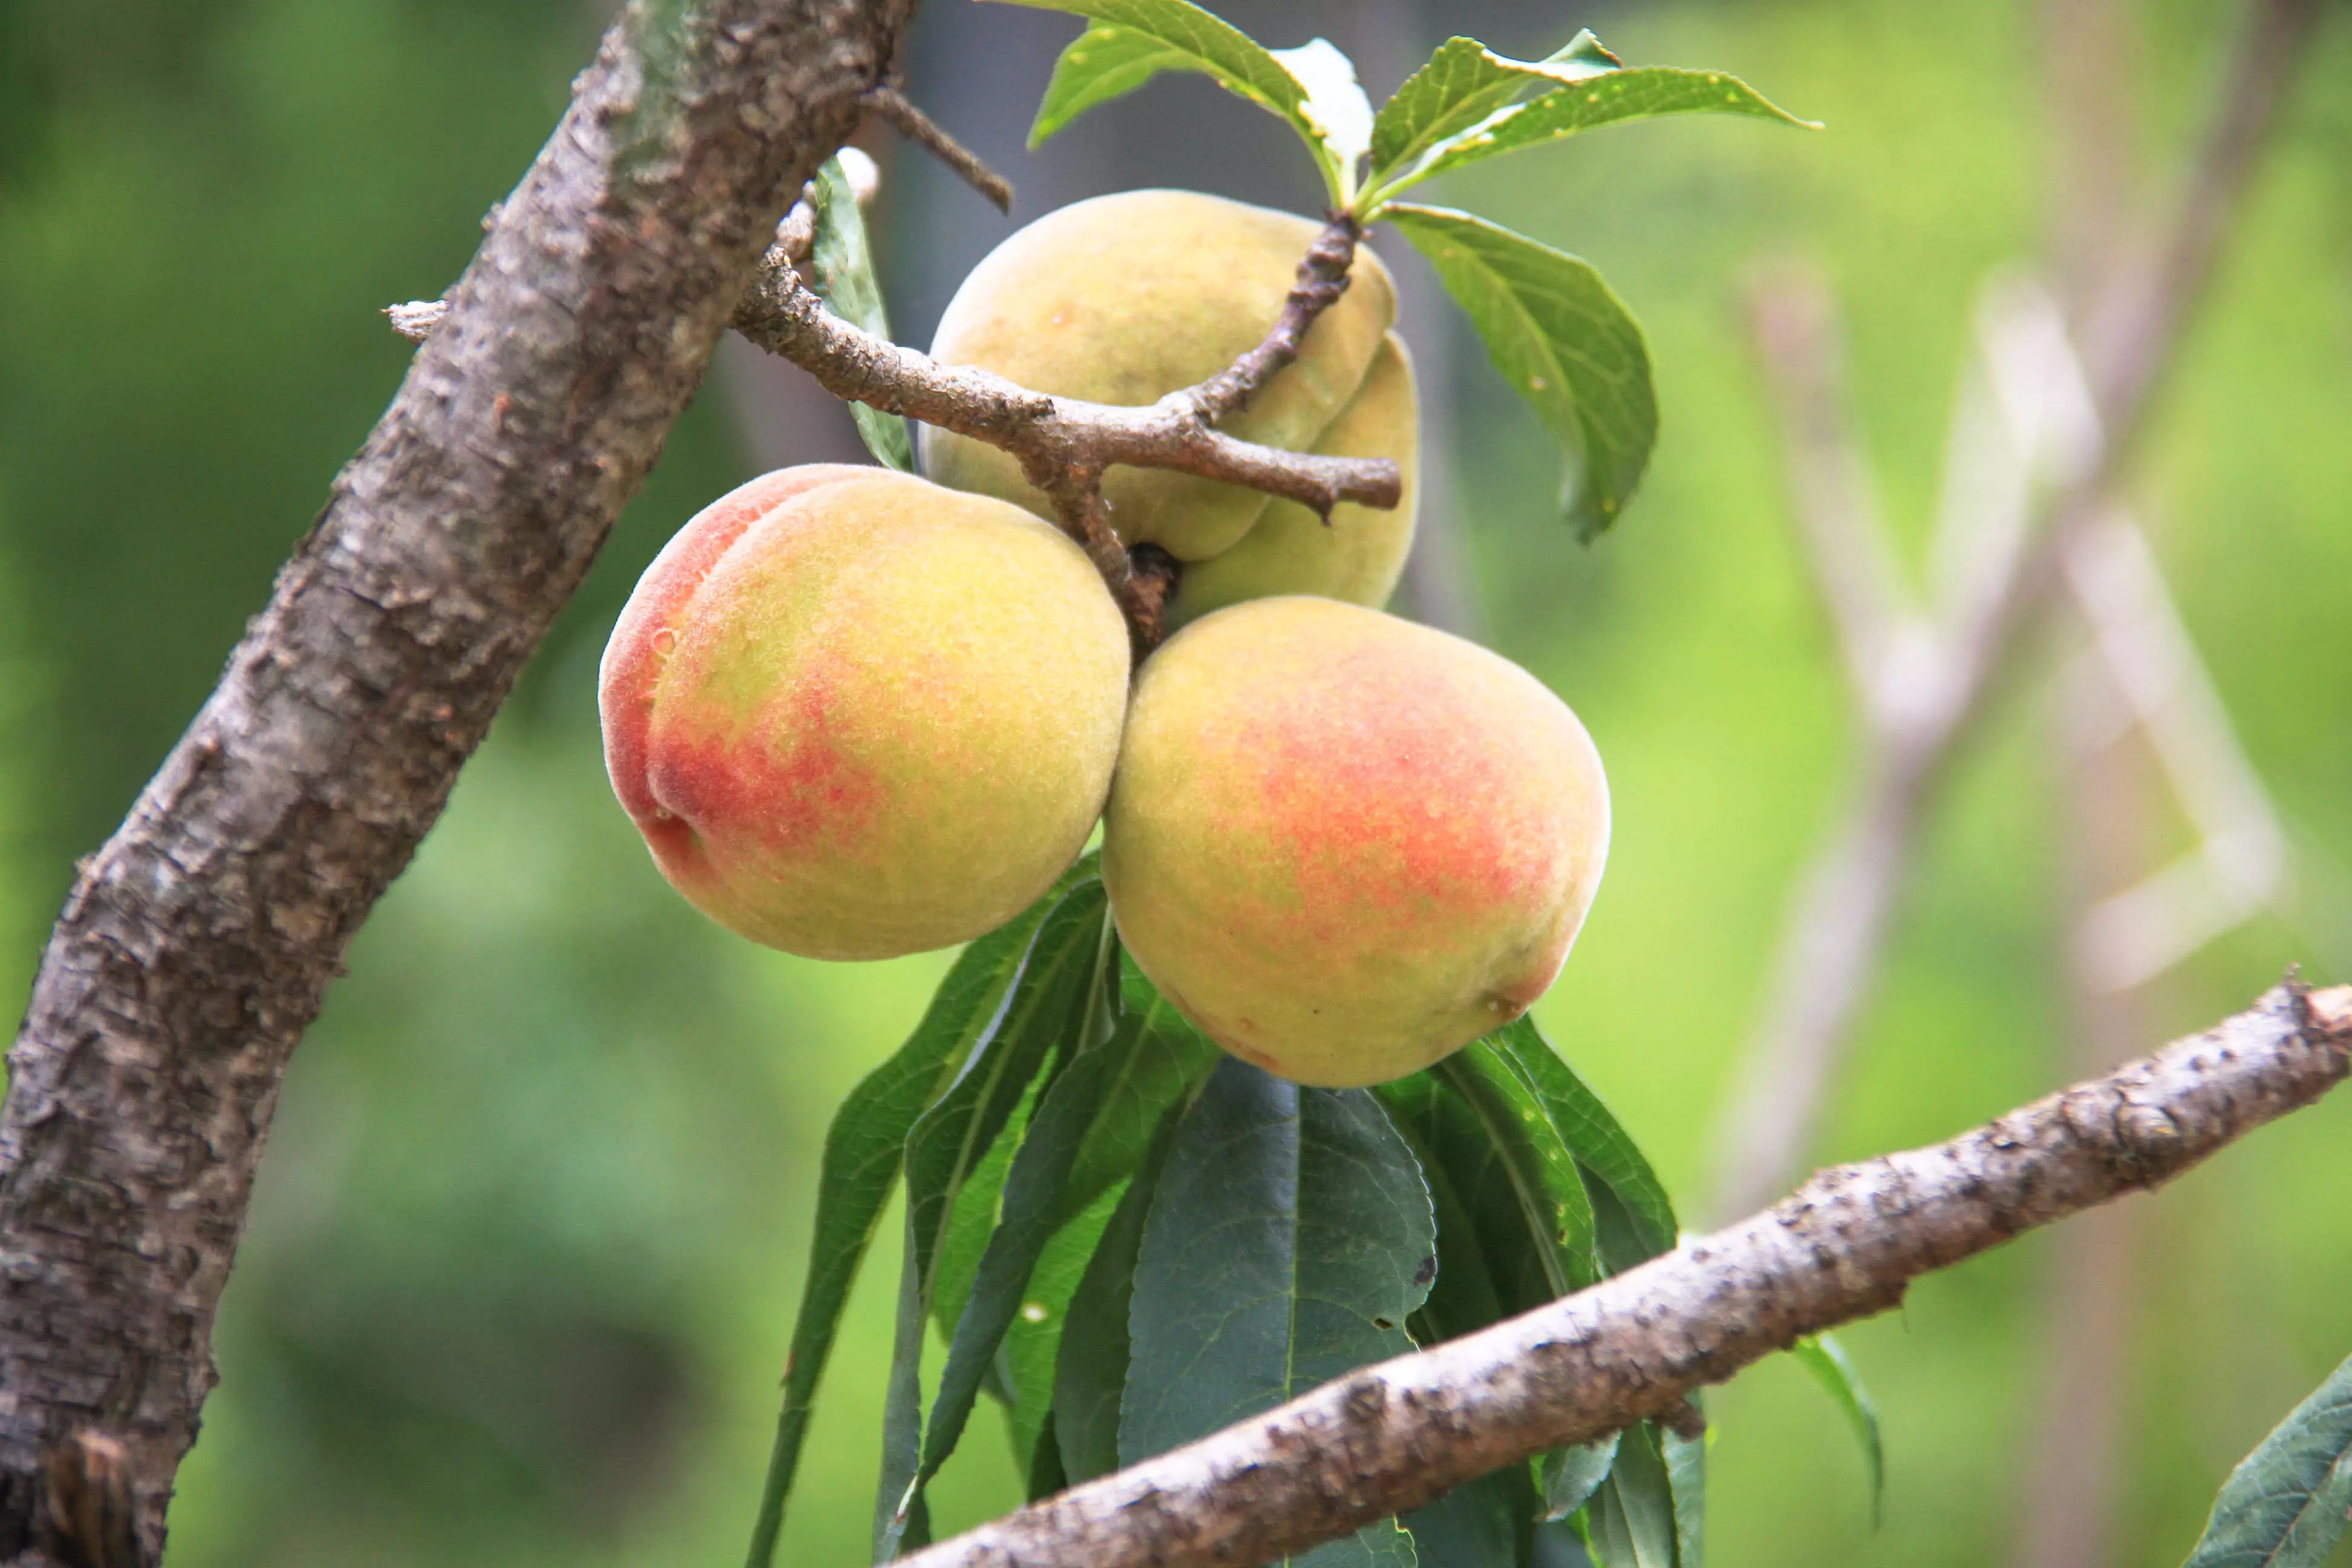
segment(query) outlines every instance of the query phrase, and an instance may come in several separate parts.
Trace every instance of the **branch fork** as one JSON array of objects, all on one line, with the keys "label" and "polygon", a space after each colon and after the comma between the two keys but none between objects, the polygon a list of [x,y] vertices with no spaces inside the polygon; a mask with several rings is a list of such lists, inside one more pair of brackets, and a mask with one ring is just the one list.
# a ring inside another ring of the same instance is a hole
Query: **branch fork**
[{"label": "branch fork", "polygon": [[[1343,501],[1388,510],[1402,503],[1402,476],[1393,460],[1303,455],[1239,439],[1217,428],[1298,357],[1312,323],[1345,291],[1362,227],[1351,214],[1334,214],[1307,252],[1282,311],[1260,342],[1218,375],[1141,406],[1103,405],[1039,393],[978,367],[945,365],[919,352],[866,332],[835,315],[800,274],[814,236],[814,199],[805,192],[782,222],[751,286],[733,312],[732,325],[746,340],[805,369],[832,395],[988,443],[1016,457],[1027,479],[1053,503],[1060,525],[1086,549],[1129,621],[1141,655],[1162,636],[1162,609],[1180,566],[1171,558],[1154,562],[1155,586],[1139,587],[1131,553],[1118,538],[1100,482],[1112,465],[1169,469],[1247,488],[1307,506],[1326,521]],[[446,308],[438,300],[389,307],[394,330],[417,342],[430,335]]]}]

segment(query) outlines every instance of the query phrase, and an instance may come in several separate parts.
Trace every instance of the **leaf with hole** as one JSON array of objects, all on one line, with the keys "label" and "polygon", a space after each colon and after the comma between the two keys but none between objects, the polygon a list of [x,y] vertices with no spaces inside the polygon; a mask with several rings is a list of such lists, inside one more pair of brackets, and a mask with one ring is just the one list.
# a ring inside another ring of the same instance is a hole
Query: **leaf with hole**
[{"label": "leaf with hole", "polygon": [[[862,214],[838,154],[821,164],[815,182],[815,230],[810,261],[815,289],[834,314],[874,336],[888,342],[890,333],[884,300]],[[876,458],[890,468],[911,474],[915,469],[912,444],[905,418],[855,401],[848,406],[861,439]]]},{"label": "leaf with hole", "polygon": [[1529,1082],[1570,1152],[1589,1176],[1605,1185],[1626,1213],[1632,1233],[1631,1246],[1621,1246],[1617,1258],[1602,1257],[1612,1274],[1675,1247],[1679,1226],[1669,1195],[1641,1150],[1603,1102],[1580,1079],[1529,1016],[1524,1016],[1487,1039]]},{"label": "leaf with hole", "polygon": [[2186,1568],[2320,1568],[2352,1521],[2352,1359],[2347,1359],[2233,1470],[2218,1496],[2205,1531],[2188,1558]]}]

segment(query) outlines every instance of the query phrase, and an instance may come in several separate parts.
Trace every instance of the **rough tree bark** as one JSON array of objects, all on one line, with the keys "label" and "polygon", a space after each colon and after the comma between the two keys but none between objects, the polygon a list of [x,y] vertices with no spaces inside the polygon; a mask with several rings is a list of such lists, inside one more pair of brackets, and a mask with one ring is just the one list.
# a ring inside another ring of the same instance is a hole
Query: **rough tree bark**
[{"label": "rough tree bark", "polygon": [[2207,1032],[2012,1112],[1948,1142],[1822,1172],[1778,1205],[1578,1294],[1458,1340],[1363,1369],[1264,1415],[1034,1504],[905,1560],[904,1568],[1234,1568],[1276,1561],[1549,1448],[1593,1440],[1643,1417],[1675,1417],[1690,1393],[1809,1334],[1898,1305],[1911,1279],[2125,1193],[2158,1185],[2254,1128],[2316,1100],[2352,1071],[2352,986],[2310,994],[2289,984]]},{"label": "rough tree bark", "polygon": [[452,295],[452,308],[235,652],[221,683],[112,840],[85,865],[50,942],[14,1051],[0,1137],[0,1559],[116,1565],[159,1554],[172,1479],[213,1383],[210,1331],[284,1068],[361,921],[439,814],[458,769],[657,455],[784,208],[856,122],[859,96],[882,81],[915,0],[635,0],[577,83],[572,106]]}]

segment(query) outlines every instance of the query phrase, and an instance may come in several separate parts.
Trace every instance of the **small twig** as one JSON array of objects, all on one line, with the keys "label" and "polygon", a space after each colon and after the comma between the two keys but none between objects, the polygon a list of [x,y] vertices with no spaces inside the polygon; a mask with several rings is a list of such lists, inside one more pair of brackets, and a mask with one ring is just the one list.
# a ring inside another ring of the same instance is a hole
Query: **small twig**
[{"label": "small twig", "polygon": [[1349,270],[1361,234],[1361,225],[1351,213],[1332,215],[1304,256],[1282,312],[1261,342],[1230,367],[1191,389],[1189,395],[1204,423],[1215,425],[1241,411],[1261,387],[1297,360],[1313,321],[1348,289]]},{"label": "small twig", "polygon": [[[761,261],[763,269],[792,268],[807,260],[814,248],[816,216],[814,182],[803,186],[802,195],[777,226],[772,244]],[[395,333],[411,342],[421,343],[430,338],[447,314],[448,301],[441,300],[406,301],[384,307],[383,311]],[[871,196],[869,191],[858,195],[861,204]]]},{"label": "small twig", "polygon": [[1778,1205],[1580,1293],[1466,1337],[1358,1371],[1278,1408],[1117,1473],[1060,1493],[906,1560],[906,1568],[996,1568],[1081,1562],[1092,1568],[1202,1568],[1278,1560],[1544,1450],[1581,1442],[1678,1410],[1688,1394],[1811,1333],[1897,1306],[1910,1280],[2124,1194],[2159,1185],[2250,1131],[2315,1100],[2346,1076],[2352,1042],[2352,986],[2307,995],[2291,985],[2270,993],[2255,1008],[2107,1075],[2026,1106],[1947,1143],[1822,1172]]},{"label": "small twig", "polygon": [[923,147],[1003,213],[1010,214],[1013,193],[1012,184],[971,150],[963,146],[896,88],[885,85],[873,88],[860,97],[860,103],[903,135]]}]

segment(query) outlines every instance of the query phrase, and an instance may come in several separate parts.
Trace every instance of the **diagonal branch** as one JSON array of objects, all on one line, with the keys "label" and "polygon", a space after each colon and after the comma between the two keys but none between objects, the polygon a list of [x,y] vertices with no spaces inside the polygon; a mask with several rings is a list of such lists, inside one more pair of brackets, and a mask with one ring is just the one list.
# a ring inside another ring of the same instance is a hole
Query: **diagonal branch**
[{"label": "diagonal branch", "polygon": [[[1306,505],[1326,518],[1342,500],[1391,509],[1401,501],[1401,476],[1394,461],[1300,455],[1241,440],[1214,428],[1211,413],[1238,409],[1260,385],[1293,360],[1307,327],[1343,287],[1350,241],[1335,287],[1299,288],[1264,342],[1202,388],[1184,388],[1141,407],[1102,405],[1039,394],[978,367],[951,366],[863,331],[832,313],[780,254],[763,268],[734,314],[734,326],[753,342],[795,363],[836,395],[984,441],[1017,457],[1028,479],[1054,502],[1066,528],[1087,548],[1146,647],[1158,639],[1156,603],[1135,579],[1132,563],[1111,529],[1099,488],[1102,472],[1115,464],[1170,469],[1250,488]],[[1319,240],[1300,272],[1321,268]]]},{"label": "diagonal branch", "polygon": [[[657,455],[790,197],[856,125],[860,95],[885,76],[914,0],[672,0],[628,6],[578,82],[571,108],[521,184],[501,206],[446,317],[234,653],[219,686],[111,841],[85,865],[49,944],[13,1053],[0,1140],[0,1562],[42,1551],[68,1562],[121,1561],[113,1544],[61,1536],[74,1518],[132,1515],[145,1562],[160,1554],[172,1480],[214,1380],[209,1338],[283,1071],[362,920],[439,814],[457,773]],[[103,1499],[94,1510],[50,1504],[69,1494]]]},{"label": "diagonal branch", "polygon": [[[794,363],[833,395],[985,442],[1017,457],[1029,481],[1052,501],[1065,529],[1084,546],[1129,618],[1141,652],[1156,644],[1175,563],[1161,558],[1143,573],[1114,533],[1099,481],[1114,464],[1174,470],[1258,490],[1307,506],[1326,520],[1341,501],[1391,510],[1402,499],[1401,471],[1392,460],[1304,455],[1241,440],[1214,428],[1296,359],[1316,318],[1344,292],[1361,227],[1349,216],[1334,217],[1311,245],[1284,309],[1257,345],[1210,380],[1139,406],[1101,405],[1035,392],[979,367],[950,366],[857,328],[833,313],[798,273],[814,231],[814,208],[805,197],[793,207],[731,320],[751,342]],[[395,331],[417,342],[433,334],[446,307],[417,300],[387,309]]]},{"label": "diagonal branch", "polygon": [[2119,1195],[2160,1184],[2257,1127],[2317,1100],[2352,1069],[2352,986],[2308,994],[2290,984],[2241,1015],[2112,1073],[2026,1106],[1948,1142],[1821,1173],[1779,1205],[1587,1290],[1472,1335],[1360,1371],[1264,1415],[1032,1506],[907,1559],[907,1568],[996,1568],[1082,1563],[1091,1568],[1195,1568],[1269,1562],[1421,1503],[1505,1465],[1679,1410],[1689,1393],[1811,1333],[1898,1305],[1910,1280]]},{"label": "diagonal branch", "polygon": [[978,155],[956,140],[897,88],[887,84],[871,89],[863,98],[864,106],[907,138],[917,142],[1003,213],[1010,214],[1013,194],[1012,184]]},{"label": "diagonal branch", "polygon": [[1766,1010],[1723,1115],[1717,1213],[1744,1213],[1778,1187],[1809,1140],[1822,1091],[1866,993],[1916,851],[1916,824],[2017,658],[2027,628],[2061,577],[2063,562],[2096,524],[2146,424],[2155,394],[2204,292],[2290,79],[2321,9],[2316,0],[2254,0],[2219,110],[2200,149],[2177,217],[2151,258],[2113,275],[2080,332],[2095,426],[2065,453],[2055,492],[2032,512],[2023,546],[1993,558],[1983,583],[1949,603],[1907,694],[1870,734],[1847,816],[1808,869],[1773,965]]}]

